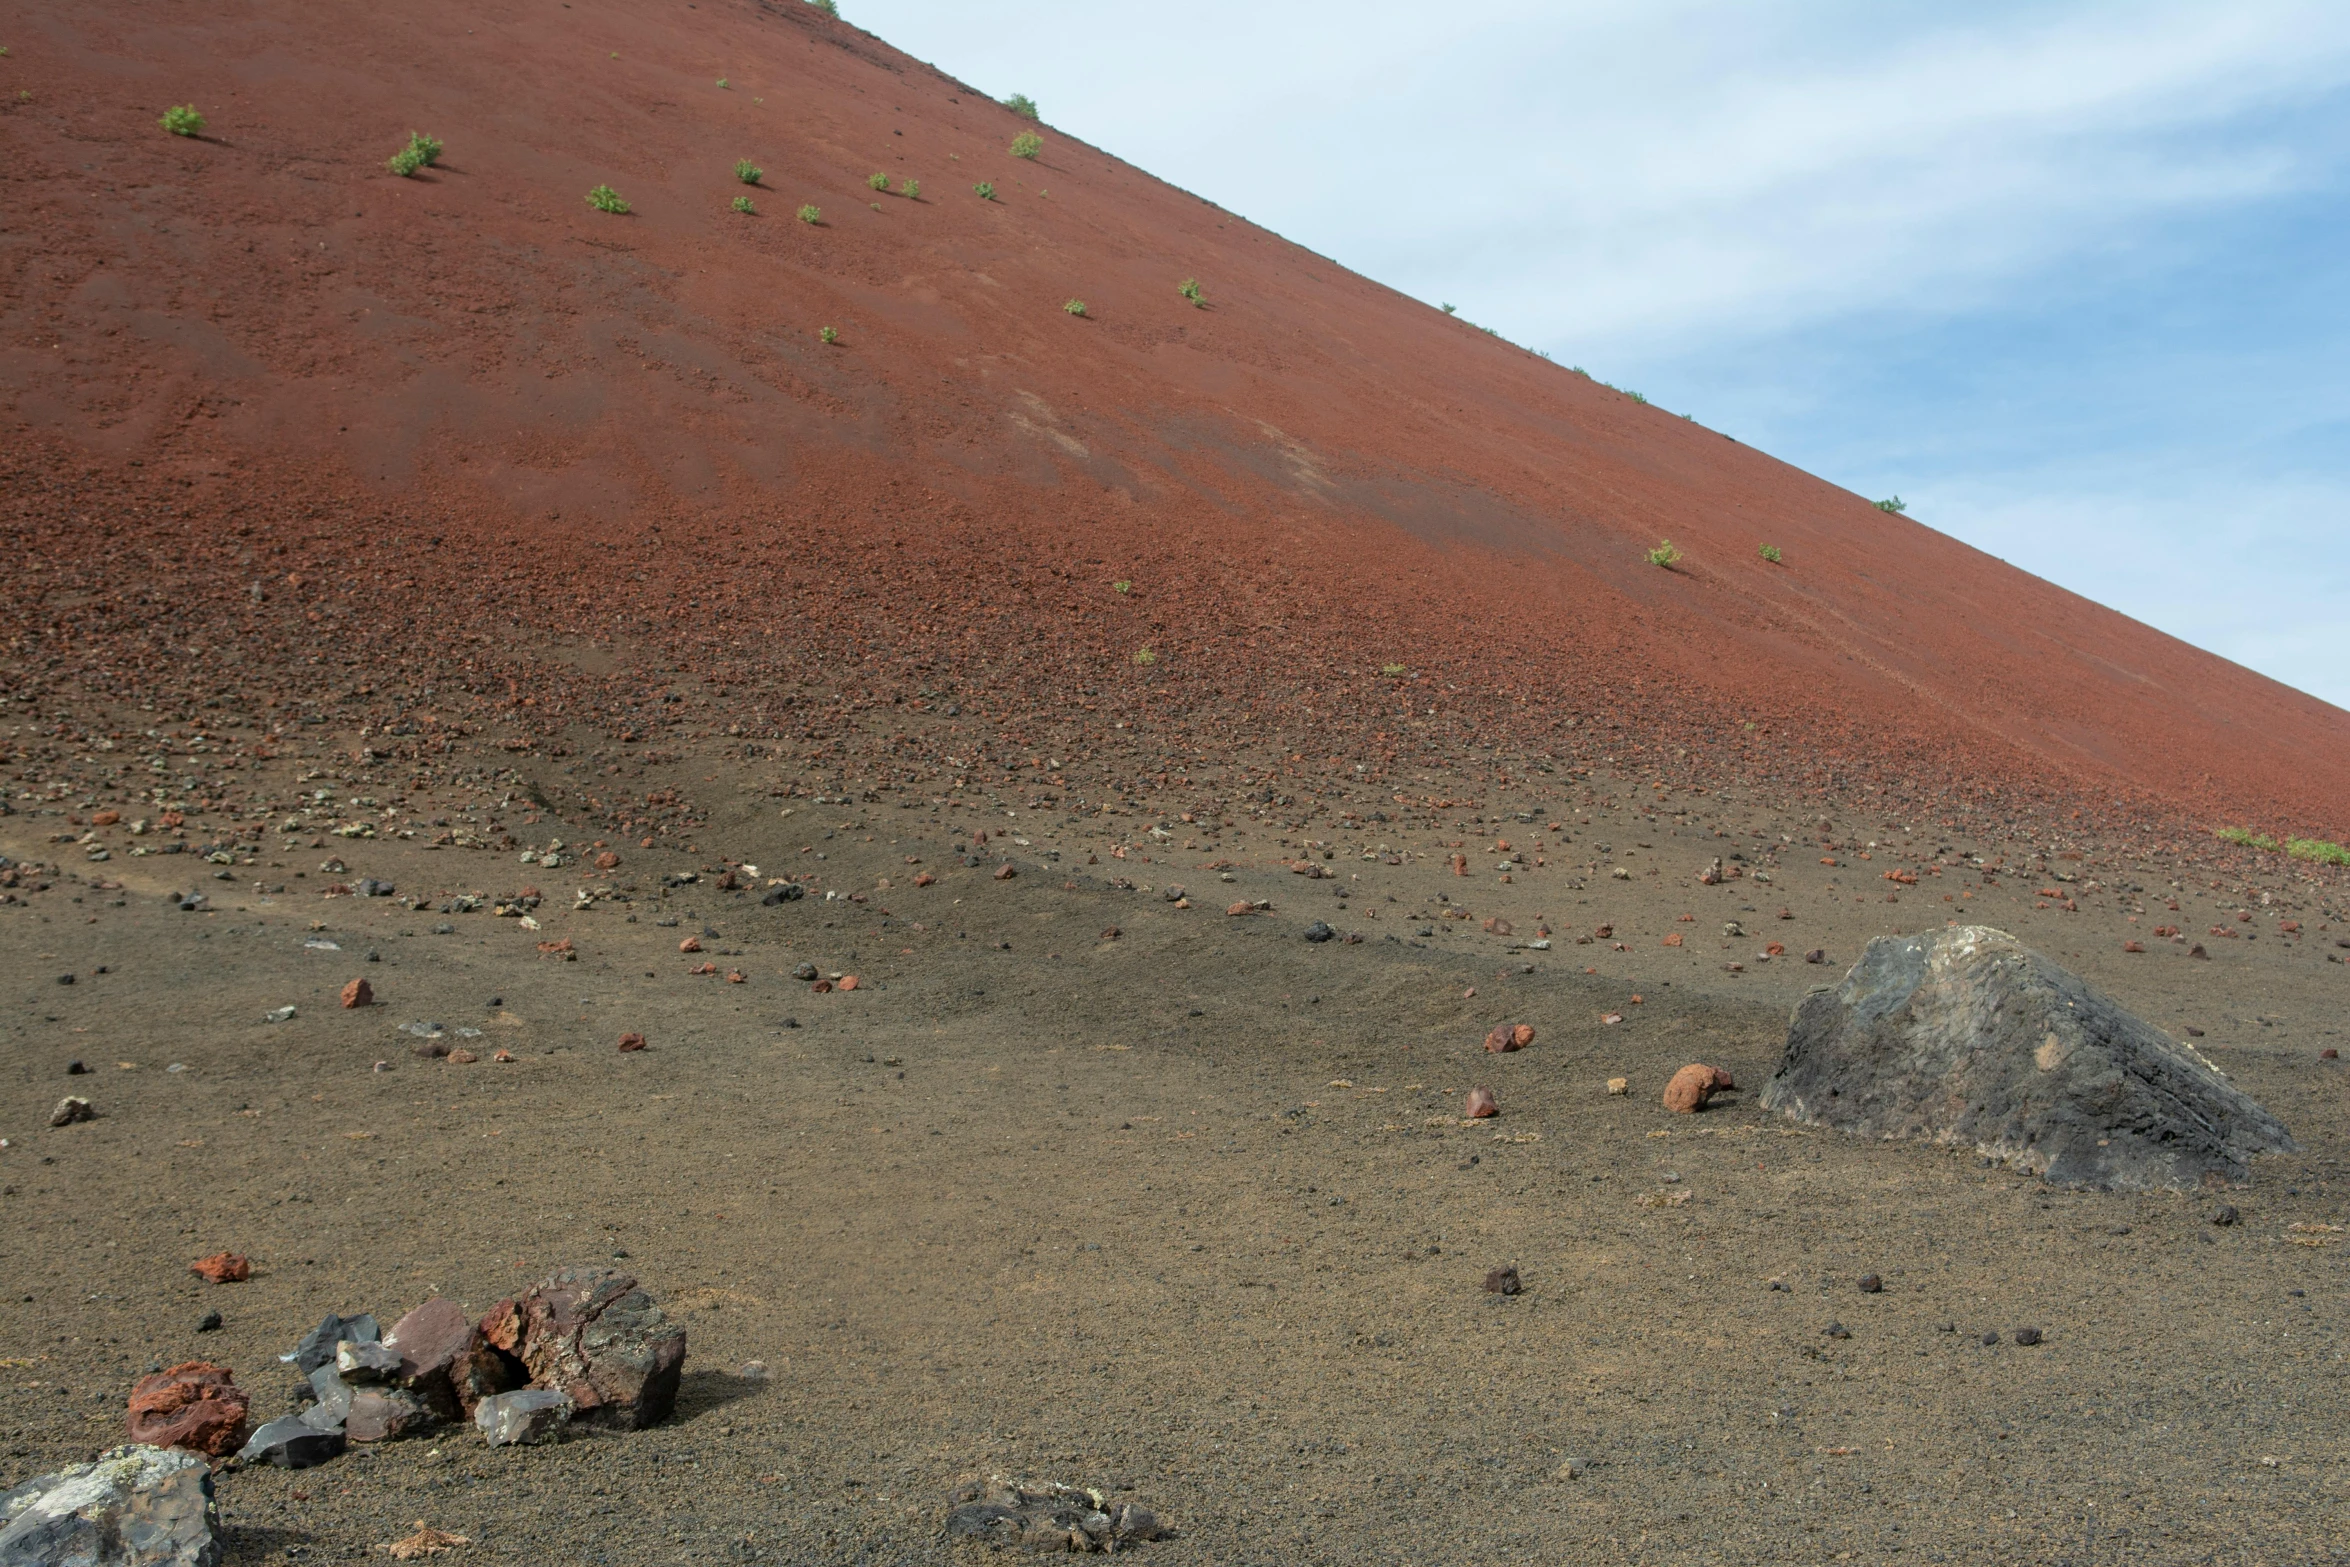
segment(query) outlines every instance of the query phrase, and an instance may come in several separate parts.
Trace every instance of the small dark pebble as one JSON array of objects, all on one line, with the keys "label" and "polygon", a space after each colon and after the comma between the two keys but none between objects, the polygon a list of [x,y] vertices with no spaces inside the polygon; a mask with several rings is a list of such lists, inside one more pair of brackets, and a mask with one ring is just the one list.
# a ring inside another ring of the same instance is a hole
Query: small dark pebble
[{"label": "small dark pebble", "polygon": [[205,1313],[196,1326],[196,1331],[200,1333],[219,1331],[223,1326],[223,1316],[217,1309]]},{"label": "small dark pebble", "polygon": [[1980,1342],[1986,1347],[1998,1345],[1999,1341],[1999,1336],[1996,1331],[1987,1331],[1982,1336]]},{"label": "small dark pebble", "polygon": [[87,1075],[91,1070],[83,1061],[76,1059],[69,1062],[66,1068],[66,1076]]},{"label": "small dark pebble", "polygon": [[2238,1209],[2234,1205],[2222,1204],[2211,1214],[2209,1222],[2216,1226],[2232,1226],[2239,1222],[2240,1216]]},{"label": "small dark pebble", "polygon": [[2012,1335],[2015,1343],[2022,1346],[2032,1346],[2040,1344],[2043,1340],[2042,1330],[2036,1327],[2022,1327],[2014,1330]]},{"label": "small dark pebble", "polygon": [[2205,1031],[2199,1027],[2189,1026],[2184,1029],[2185,1034],[2191,1038],[2200,1038],[2205,1037]]},{"label": "small dark pebble", "polygon": [[486,1005],[493,1010],[503,1006],[503,996],[492,996]]},{"label": "small dark pebble", "polygon": [[58,975],[56,982],[61,985],[69,986],[76,983],[76,977],[72,972]]},{"label": "small dark pebble", "polygon": [[1809,964],[1823,964],[1826,960],[1826,955],[1824,949],[1813,949],[1805,954],[1804,961]]},{"label": "small dark pebble", "polygon": [[1862,1275],[1858,1282],[1858,1287],[1861,1292],[1874,1294],[1882,1292],[1883,1286],[1881,1278],[1875,1273]]},{"label": "small dark pebble", "polygon": [[1826,1336],[1840,1340],[1851,1338],[1851,1331],[1839,1322],[1833,1322],[1824,1330]]},{"label": "small dark pebble", "polygon": [[1317,920],[1309,925],[1304,932],[1304,939],[1309,942],[1318,943],[1331,941],[1337,935],[1333,928],[1324,922]]},{"label": "small dark pebble", "polygon": [[1486,1292],[1509,1296],[1514,1296],[1522,1292],[1522,1281],[1518,1270],[1513,1264],[1491,1270],[1485,1276],[1483,1287]]}]

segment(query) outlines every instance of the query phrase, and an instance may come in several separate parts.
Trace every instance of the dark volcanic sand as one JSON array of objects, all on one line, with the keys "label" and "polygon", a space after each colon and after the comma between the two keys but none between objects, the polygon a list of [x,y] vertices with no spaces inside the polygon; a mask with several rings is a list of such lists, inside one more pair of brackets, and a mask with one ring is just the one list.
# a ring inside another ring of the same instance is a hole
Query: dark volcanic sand
[{"label": "dark volcanic sand", "polygon": [[[812,896],[776,907],[714,888],[720,860],[629,849],[614,872],[519,865],[514,854],[277,833],[225,883],[110,827],[111,856],[0,912],[6,1027],[1,1430],[14,1476],[113,1441],[127,1384],[150,1360],[221,1359],[275,1413],[294,1381],[272,1358],[329,1309],[395,1313],[438,1290],[479,1309],[562,1261],[625,1257],[691,1332],[679,1418],[653,1431],[491,1453],[468,1431],[390,1444],[316,1471],[222,1476],[233,1562],[353,1557],[425,1520],[523,1560],[901,1562],[956,1555],[932,1538],[955,1480],[995,1472],[1105,1486],[1162,1510],[1178,1536],[1146,1549],[1162,1562],[1551,1560],[2324,1560],[2340,1535],[2343,1308],[2337,1235],[2341,1196],[2341,997],[2327,891],[2244,855],[2220,890],[2203,873],[2170,915],[2168,864],[2091,855],[1988,882],[1952,844],[1874,822],[1787,844],[1797,824],[1739,796],[1667,792],[1654,812],[1586,807],[1623,784],[1499,791],[1422,826],[1292,829],[1303,808],[1064,816],[973,800],[814,804],[773,770],[680,760],[723,804],[701,837],[761,874],[815,874]],[[2016,930],[2200,1047],[2289,1124],[2307,1152],[2264,1163],[2249,1190],[2195,1195],[2059,1193],[1957,1153],[1805,1133],[1753,1108],[1795,998],[1839,974],[1867,936],[1957,912]],[[1697,1118],[1658,1105],[1665,1077],[1691,1059],[1727,1067],[1740,1086]],[[542,930],[403,898],[543,889]],[[2159,919],[2252,930],[2200,963],[2169,941],[2120,950]],[[409,1020],[480,1028],[473,1066],[415,1057]],[[12,855],[89,851],[44,841],[63,813],[0,822]],[[251,1283],[207,1287],[185,1265],[224,1247],[255,1258]],[[53,1132],[41,1120],[68,1089],[90,1095],[102,1119]],[[1698,885],[1693,871],[1731,851],[1774,880]],[[1530,1050],[1491,1057],[1480,1042],[1503,1019],[1538,1027]],[[1827,948],[1833,966],[1755,960],[1764,940]],[[788,977],[803,959],[862,982],[826,995]],[[394,882],[401,900],[317,894],[365,875]],[[586,829],[547,819],[519,831],[593,850]],[[1475,1085],[1500,1096],[1498,1120],[1456,1119]],[[2032,907],[2061,870],[2080,911]],[[181,914],[161,894],[206,888],[215,912]],[[1524,1294],[1486,1294],[1487,1270],[1515,1263]],[[379,1004],[344,1012],[334,997],[359,975]],[[330,752],[278,766],[333,780]],[[1314,918],[1364,941],[1303,941]],[[570,913],[580,886],[628,893]]]}]

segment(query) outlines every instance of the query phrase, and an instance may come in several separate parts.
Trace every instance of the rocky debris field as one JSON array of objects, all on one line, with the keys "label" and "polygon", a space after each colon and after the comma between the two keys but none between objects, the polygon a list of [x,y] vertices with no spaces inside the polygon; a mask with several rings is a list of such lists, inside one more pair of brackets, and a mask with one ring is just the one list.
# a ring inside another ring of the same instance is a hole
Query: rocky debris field
[{"label": "rocky debris field", "polygon": [[[1738,787],[1676,786],[1604,765],[1523,778],[1415,772],[1407,789],[1257,784],[1195,764],[1077,812],[989,790],[900,798],[714,752],[632,767],[709,803],[689,854],[515,799],[469,846],[402,832],[326,747],[251,770],[269,808],[254,832],[123,815],[19,781],[0,831],[15,901],[0,909],[0,1219],[0,1448],[11,1483],[85,1462],[131,1435],[126,1409],[220,1449],[220,1537],[230,1562],[300,1562],[448,1535],[482,1559],[940,1562],[1054,1528],[1170,1562],[1379,1561],[1571,1552],[1583,1559],[2194,1559],[2262,1537],[2276,1560],[2324,1560],[2342,1516],[2343,1259],[2340,890],[2322,873],[2221,844],[2176,854],[2011,825],[1971,834],[1932,816],[1785,809]],[[1993,923],[2196,1051],[2295,1139],[2222,1191],[2072,1191],[1958,1147],[1847,1136],[1761,1107],[1799,1001],[1841,980],[1873,938]],[[694,1348],[675,1362],[642,1334],[615,1383],[567,1324],[627,1279]],[[452,779],[536,759],[450,750]]]}]

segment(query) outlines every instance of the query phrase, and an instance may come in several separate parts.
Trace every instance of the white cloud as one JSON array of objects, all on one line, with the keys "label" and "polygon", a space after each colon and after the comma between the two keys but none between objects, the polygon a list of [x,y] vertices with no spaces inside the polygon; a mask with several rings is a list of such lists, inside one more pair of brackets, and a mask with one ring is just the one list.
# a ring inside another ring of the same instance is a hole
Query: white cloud
[{"label": "white cloud", "polygon": [[879,0],[857,8],[880,32],[993,91],[1029,90],[1053,122],[1376,278],[1428,298],[1446,297],[1514,339],[1580,355],[1731,330],[1775,332],[1836,312],[1964,302],[1998,280],[2097,243],[2144,215],[2259,198],[2319,176],[2273,127],[2280,117],[2350,83],[2350,7],[2299,0],[1979,7],[1952,23],[1950,8],[1844,4],[1507,4],[1446,12],[1391,1],[1109,9],[1045,0],[1017,14],[926,0]]}]

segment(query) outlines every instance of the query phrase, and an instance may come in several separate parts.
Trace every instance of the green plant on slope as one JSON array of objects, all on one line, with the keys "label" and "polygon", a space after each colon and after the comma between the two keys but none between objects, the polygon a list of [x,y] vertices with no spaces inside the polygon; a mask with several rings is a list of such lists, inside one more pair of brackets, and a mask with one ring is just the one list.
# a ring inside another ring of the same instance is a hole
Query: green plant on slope
[{"label": "green plant on slope", "polygon": [[1157,657],[1153,650],[1146,646],[1137,650],[1133,656],[1133,663],[1146,666],[1155,664]]},{"label": "green plant on slope", "polygon": [[732,210],[739,214],[752,215],[756,212],[752,198],[746,195],[737,195],[731,202]]},{"label": "green plant on slope", "polygon": [[443,145],[438,139],[412,130],[407,146],[390,159],[387,166],[391,172],[400,177],[412,177],[419,169],[436,164],[443,150]]},{"label": "green plant on slope", "polygon": [[827,325],[820,329],[820,340],[828,345],[837,343],[840,335],[834,327]]},{"label": "green plant on slope", "polygon": [[1038,111],[1035,102],[1025,94],[1014,93],[1001,100],[1003,106],[1020,116],[1033,120],[1038,119]]},{"label": "green plant on slope", "polygon": [[1179,284],[1179,293],[1196,307],[1204,308],[1203,292],[1197,278],[1187,278]]},{"label": "green plant on slope", "polygon": [[1041,136],[1031,132],[1023,132],[1014,138],[1009,148],[1011,155],[1018,158],[1033,160],[1039,155],[1043,144]]},{"label": "green plant on slope", "polygon": [[734,166],[734,176],[743,184],[757,185],[763,176],[763,170],[748,159],[739,159]]},{"label": "green plant on slope", "polygon": [[2287,840],[2284,846],[2287,855],[2321,864],[2350,865],[2350,851],[2340,844],[2323,840],[2298,838]]},{"label": "green plant on slope", "polygon": [[1383,676],[1392,677],[1400,677],[1408,673],[1407,666],[1399,663],[1390,663],[1382,666],[1380,671]]},{"label": "green plant on slope", "polygon": [[809,3],[830,17],[838,18],[840,14],[837,0],[808,0]]},{"label": "green plant on slope", "polygon": [[802,222],[813,226],[820,224],[822,215],[819,207],[813,204],[803,204],[797,211],[796,216]]},{"label": "green plant on slope", "polygon": [[1062,307],[1065,312],[1073,316],[1086,317],[1088,313],[1086,304],[1081,299],[1071,298]]},{"label": "green plant on slope", "polygon": [[995,189],[991,182],[982,181],[973,187],[975,194],[983,200],[991,201],[995,200]]},{"label": "green plant on slope", "polygon": [[1455,314],[1457,310],[1457,305],[1447,302],[1440,305],[1441,310],[1449,316]]},{"label": "green plant on slope", "polygon": [[205,127],[205,117],[191,104],[169,107],[158,120],[161,127],[175,136],[192,137],[199,135]]},{"label": "green plant on slope", "polygon": [[904,197],[910,200],[915,200],[919,198],[920,190],[919,180],[909,177],[902,182],[901,193]]},{"label": "green plant on slope", "polygon": [[1907,512],[1907,505],[1897,494],[1874,503],[1879,510],[1889,514],[1899,514]]},{"label": "green plant on slope", "polygon": [[889,178],[885,173],[877,172],[869,176],[867,183],[870,189],[877,192],[887,192],[890,182]]},{"label": "green plant on slope", "polygon": [[598,211],[613,214],[626,214],[631,210],[628,202],[613,188],[607,184],[600,184],[587,193],[586,201]]},{"label": "green plant on slope", "polygon": [[1763,544],[1759,551],[1761,559],[1769,563],[1778,564],[1782,562],[1782,552],[1778,546],[1767,544]]},{"label": "green plant on slope", "polygon": [[1133,585],[1131,579],[1120,579],[1112,583],[1113,590],[1121,595],[1128,595],[1132,590]]},{"label": "green plant on slope", "polygon": [[1669,569],[1682,559],[1682,554],[1667,540],[1661,540],[1658,547],[1647,552],[1647,559],[1653,565],[1663,568]]},{"label": "green plant on slope", "polygon": [[730,84],[727,78],[721,77],[716,80],[716,85],[720,90],[728,89]]}]

